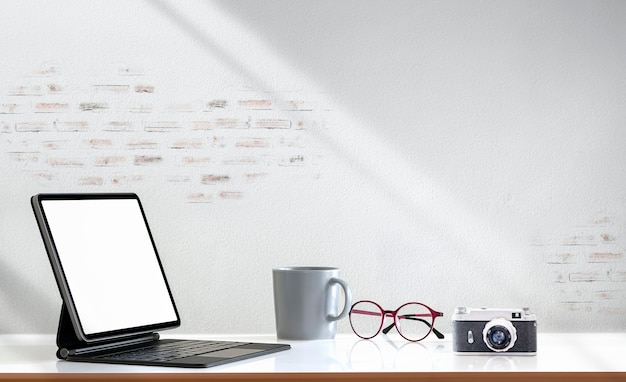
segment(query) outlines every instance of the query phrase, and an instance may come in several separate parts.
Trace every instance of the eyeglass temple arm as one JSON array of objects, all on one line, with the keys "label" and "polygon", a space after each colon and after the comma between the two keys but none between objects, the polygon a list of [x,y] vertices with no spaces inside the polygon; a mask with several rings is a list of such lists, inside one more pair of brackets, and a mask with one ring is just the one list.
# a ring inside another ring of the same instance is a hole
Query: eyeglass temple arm
[{"label": "eyeglass temple arm", "polygon": [[[440,339],[444,339],[444,335],[440,332],[433,326],[427,321],[419,318],[411,317],[407,315],[404,315],[403,318],[422,322],[432,329],[432,332]],[[387,334],[394,326],[395,328],[395,323],[392,323],[381,331],[385,334]]]}]

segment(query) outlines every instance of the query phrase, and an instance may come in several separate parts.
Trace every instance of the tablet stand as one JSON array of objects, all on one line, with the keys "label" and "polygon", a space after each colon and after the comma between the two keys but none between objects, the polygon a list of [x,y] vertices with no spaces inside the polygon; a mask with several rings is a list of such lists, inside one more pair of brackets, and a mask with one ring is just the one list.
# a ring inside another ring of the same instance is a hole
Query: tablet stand
[{"label": "tablet stand", "polygon": [[[56,355],[60,359],[66,359],[68,356],[80,353],[87,353],[90,351],[104,350],[116,346],[139,342],[146,342],[158,340],[159,336],[158,333],[147,333],[108,340],[103,341],[99,341],[95,344],[90,344],[78,338],[65,303],[62,305],[58,328],[56,341],[58,348]],[[113,346],[110,344],[116,344]]]},{"label": "tablet stand", "polygon": [[65,358],[60,355],[62,349],[72,349],[79,348],[87,345],[77,337],[75,332],[65,303],[62,304],[62,305],[58,328],[56,341],[58,348],[57,353],[57,357],[61,359]]}]

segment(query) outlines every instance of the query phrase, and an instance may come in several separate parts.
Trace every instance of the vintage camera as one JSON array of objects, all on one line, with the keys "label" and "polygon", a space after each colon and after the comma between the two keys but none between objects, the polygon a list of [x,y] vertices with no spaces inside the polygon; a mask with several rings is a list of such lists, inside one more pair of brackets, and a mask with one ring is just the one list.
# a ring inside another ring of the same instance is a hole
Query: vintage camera
[{"label": "vintage camera", "polygon": [[457,307],[452,317],[453,351],[460,354],[506,354],[535,355],[537,348],[537,331],[536,316],[530,313],[529,308],[519,309],[489,309],[485,308],[475,309],[464,307]]}]

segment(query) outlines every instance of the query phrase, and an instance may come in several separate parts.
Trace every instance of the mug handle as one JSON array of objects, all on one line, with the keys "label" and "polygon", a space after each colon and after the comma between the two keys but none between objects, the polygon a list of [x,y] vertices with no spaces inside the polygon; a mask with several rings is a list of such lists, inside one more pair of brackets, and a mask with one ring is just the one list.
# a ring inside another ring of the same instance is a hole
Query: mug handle
[{"label": "mug handle", "polygon": [[335,321],[339,320],[343,318],[348,314],[351,304],[351,300],[352,300],[350,287],[348,285],[344,280],[337,278],[331,278],[329,282],[331,284],[336,284],[334,283],[340,284],[344,291],[344,307],[342,311],[339,315],[335,316],[330,314],[327,315],[327,320],[331,321]]}]

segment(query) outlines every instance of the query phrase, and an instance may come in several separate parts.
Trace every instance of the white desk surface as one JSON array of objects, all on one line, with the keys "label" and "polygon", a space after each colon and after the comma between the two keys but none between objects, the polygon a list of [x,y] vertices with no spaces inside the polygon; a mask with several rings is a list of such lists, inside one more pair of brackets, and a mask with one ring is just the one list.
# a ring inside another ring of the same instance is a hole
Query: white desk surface
[{"label": "white desk surface", "polygon": [[332,340],[308,341],[279,341],[272,335],[215,335],[163,335],[163,338],[210,339],[262,342],[282,342],[291,344],[292,349],[282,352],[206,369],[192,369],[81,363],[57,360],[55,356],[56,348],[54,335],[0,335],[0,378],[2,373],[216,373],[309,373],[330,372],[334,373],[377,372],[459,372],[482,371],[575,372],[626,372],[626,333],[547,334],[542,332],[538,336],[538,351],[536,356],[483,355],[479,356],[453,355],[450,334],[443,341],[431,336],[422,342],[412,343],[397,338],[380,335],[373,340],[361,340],[353,335],[343,334]]}]

